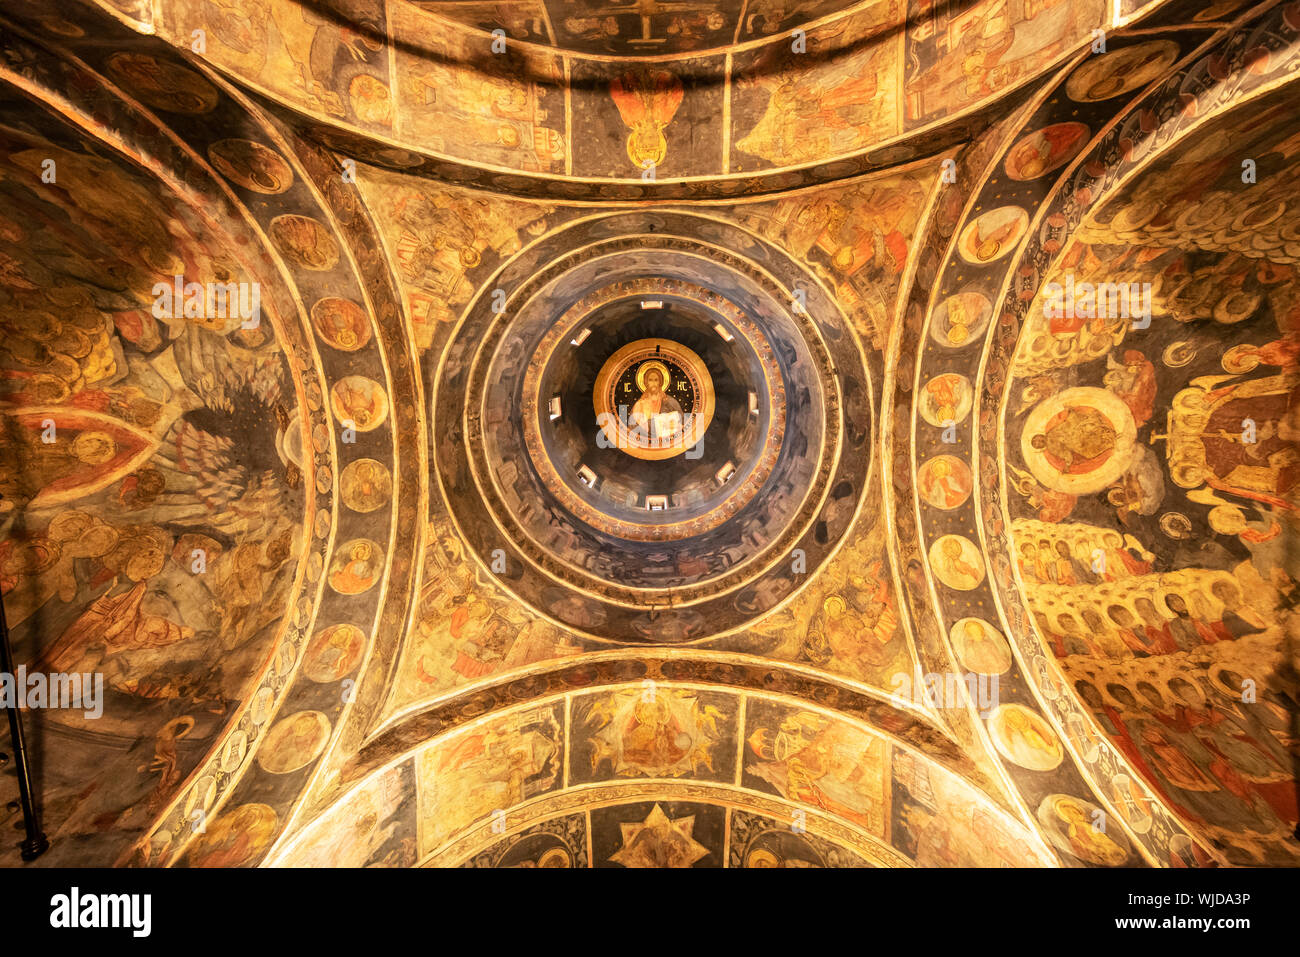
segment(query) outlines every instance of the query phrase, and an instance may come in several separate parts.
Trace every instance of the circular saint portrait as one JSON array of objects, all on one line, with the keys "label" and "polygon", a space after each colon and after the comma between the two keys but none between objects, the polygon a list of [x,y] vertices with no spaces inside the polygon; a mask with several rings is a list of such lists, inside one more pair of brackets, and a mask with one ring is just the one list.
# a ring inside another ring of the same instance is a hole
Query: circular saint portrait
[{"label": "circular saint portrait", "polygon": [[634,457],[644,459],[667,459],[683,453],[700,442],[712,419],[715,401],[712,379],[702,359],[689,348],[666,339],[642,339],[623,346],[607,359],[596,378],[593,400],[597,421],[608,443]]}]

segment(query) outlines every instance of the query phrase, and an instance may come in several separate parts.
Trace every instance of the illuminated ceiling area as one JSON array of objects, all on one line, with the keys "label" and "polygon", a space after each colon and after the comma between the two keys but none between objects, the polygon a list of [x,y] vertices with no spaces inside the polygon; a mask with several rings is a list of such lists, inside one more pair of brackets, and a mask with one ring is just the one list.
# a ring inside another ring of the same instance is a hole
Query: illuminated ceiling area
[{"label": "illuminated ceiling area", "polygon": [[[1196,867],[1297,865],[1296,515],[1300,302],[1300,4],[1279,2],[694,0],[0,0],[0,442],[0,585],[16,661],[30,674],[85,676],[78,700],[23,699],[33,790],[50,848],[35,864],[141,867]],[[19,787],[13,761],[1,770],[9,866],[19,864]]]}]

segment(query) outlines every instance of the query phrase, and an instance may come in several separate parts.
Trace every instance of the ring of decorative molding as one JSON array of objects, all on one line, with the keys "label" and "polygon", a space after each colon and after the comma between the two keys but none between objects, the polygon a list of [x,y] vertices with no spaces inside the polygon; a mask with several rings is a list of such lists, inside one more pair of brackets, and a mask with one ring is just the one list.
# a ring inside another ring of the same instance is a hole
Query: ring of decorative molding
[{"label": "ring of decorative molding", "polygon": [[[634,541],[665,541],[695,536],[716,527],[743,509],[764,485],[775,466],[781,451],[786,422],[786,399],[780,370],[764,332],[742,310],[723,296],[682,280],[654,278],[603,288],[578,300],[545,335],[537,350],[540,360],[530,365],[524,384],[524,434],[531,460],[562,504],[576,517],[598,529]],[[764,369],[764,389],[770,413],[761,451],[732,494],[707,513],[677,522],[642,524],[618,520],[587,503],[559,474],[543,446],[540,411],[544,408],[539,393],[543,373],[555,351],[592,312],[614,300],[643,295],[675,296],[697,302],[717,314],[746,340]]]}]

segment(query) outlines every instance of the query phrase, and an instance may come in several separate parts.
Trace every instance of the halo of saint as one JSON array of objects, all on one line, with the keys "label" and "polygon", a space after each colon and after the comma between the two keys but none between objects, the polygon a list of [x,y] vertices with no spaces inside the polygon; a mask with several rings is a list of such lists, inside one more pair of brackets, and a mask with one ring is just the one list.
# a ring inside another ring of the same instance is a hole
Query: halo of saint
[{"label": "halo of saint", "polygon": [[1177,59],[1179,50],[1177,44],[1167,39],[1152,41],[1118,49],[1102,55],[1088,58],[1070,77],[1066,85],[1067,95],[1076,102],[1097,102],[1113,98],[1144,86],[1163,73]]},{"label": "halo of saint", "polygon": [[1086,800],[1067,794],[1055,793],[1043,798],[1036,815],[1049,842],[1055,847],[1086,863],[1114,867],[1123,865],[1129,856],[1129,844],[1118,828],[1104,828],[1105,814],[1098,806]]},{"label": "halo of saint", "polygon": [[989,717],[988,728],[995,747],[1001,755],[1022,768],[1039,771],[1049,771],[1060,765],[1064,758],[1064,750],[1058,737],[1044,718],[1023,705],[1011,703],[998,706]]}]

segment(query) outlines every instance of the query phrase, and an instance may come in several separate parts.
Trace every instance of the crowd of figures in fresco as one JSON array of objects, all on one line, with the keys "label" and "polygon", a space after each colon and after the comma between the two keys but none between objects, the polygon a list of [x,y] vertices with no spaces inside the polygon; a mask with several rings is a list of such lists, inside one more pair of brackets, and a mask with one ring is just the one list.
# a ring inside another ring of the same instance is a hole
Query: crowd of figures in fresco
[{"label": "crowd of figures in fresco", "polygon": [[1279,860],[1296,821],[1297,678],[1286,636],[1296,628],[1295,505],[1300,468],[1297,387],[1300,383],[1300,211],[1290,194],[1300,163],[1289,102],[1274,96],[1255,108],[1235,110],[1192,136],[1171,158],[1158,160],[1081,225],[1051,278],[1061,282],[1135,284],[1150,290],[1151,322],[1094,309],[1063,316],[1033,312],[1017,354],[1008,429],[1017,506],[1012,528],[1018,572],[1040,633],[1103,728],[1174,810],[1250,860]]},{"label": "crowd of figures in fresco", "polygon": [[[276,633],[294,571],[303,502],[297,401],[269,311],[247,329],[241,317],[198,320],[156,309],[155,283],[179,274],[198,282],[225,282],[246,275],[234,252],[149,179],[27,106],[6,98],[0,105],[0,406],[4,414],[0,468],[0,585],[17,658],[32,672],[104,675],[103,714],[90,718],[79,707],[30,710],[47,829],[69,861],[111,863],[125,835],[145,828],[219,735],[267,654],[267,639]],[[55,181],[41,182],[45,161],[54,161]]]}]

